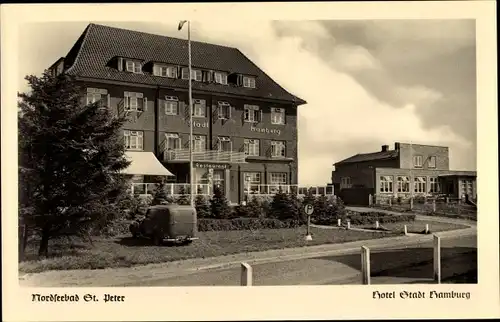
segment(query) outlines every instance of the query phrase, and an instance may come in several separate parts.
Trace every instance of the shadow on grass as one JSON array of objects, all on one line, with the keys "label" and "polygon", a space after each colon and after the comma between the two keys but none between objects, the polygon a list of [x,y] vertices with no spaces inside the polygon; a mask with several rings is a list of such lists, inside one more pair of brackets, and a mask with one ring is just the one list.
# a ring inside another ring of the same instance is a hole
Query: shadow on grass
[{"label": "shadow on grass", "polygon": [[[433,248],[407,248],[405,249],[383,251],[372,251],[370,255],[371,277],[394,277],[401,278],[432,279],[433,275]],[[477,283],[477,249],[470,247],[451,247],[441,249],[441,269],[443,283],[447,278],[451,281],[447,283]],[[354,254],[350,255],[321,257],[323,259],[338,262],[351,267],[357,270],[361,270],[361,254]],[[467,273],[473,275],[466,278],[458,279],[454,282],[454,276],[460,276]],[[474,274],[469,272],[476,270],[476,282],[469,282],[474,280]]]},{"label": "shadow on grass", "polygon": [[[122,237],[115,240],[114,242],[120,245],[130,247],[146,247],[144,246],[159,247],[153,243],[152,239],[147,238],[143,237],[134,237],[128,236],[126,237]],[[189,244],[184,243],[169,241],[163,241],[162,245],[160,246],[173,247],[186,246]]]}]

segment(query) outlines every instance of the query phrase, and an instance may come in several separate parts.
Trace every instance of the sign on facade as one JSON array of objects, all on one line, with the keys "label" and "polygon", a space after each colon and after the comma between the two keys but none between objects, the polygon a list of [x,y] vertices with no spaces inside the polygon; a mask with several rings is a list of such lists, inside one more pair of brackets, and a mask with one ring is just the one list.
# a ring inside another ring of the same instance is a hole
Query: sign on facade
[{"label": "sign on facade", "polygon": [[252,126],[251,129],[251,131],[262,133],[273,134],[275,134],[279,136],[281,132],[279,129],[260,128],[259,128]]},{"label": "sign on facade", "polygon": [[194,165],[195,168],[199,168],[214,169],[228,169],[229,167],[229,165],[228,164],[212,163],[207,163],[195,162]]}]

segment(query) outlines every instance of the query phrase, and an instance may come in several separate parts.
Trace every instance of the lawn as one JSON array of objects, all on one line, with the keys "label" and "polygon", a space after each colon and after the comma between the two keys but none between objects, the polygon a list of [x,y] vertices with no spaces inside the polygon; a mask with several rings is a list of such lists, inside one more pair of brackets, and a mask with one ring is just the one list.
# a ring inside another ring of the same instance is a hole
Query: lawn
[{"label": "lawn", "polygon": [[23,273],[33,273],[51,270],[84,269],[99,269],[117,267],[126,267],[194,258],[219,256],[240,253],[273,249],[280,249],[310,245],[330,244],[395,236],[393,233],[367,232],[311,228],[312,241],[304,241],[306,230],[305,226],[297,229],[267,229],[252,231],[219,231],[201,232],[197,235],[200,239],[187,246],[153,246],[149,240],[141,239],[137,240],[129,236],[110,238],[95,238],[92,246],[79,240],[70,241],[66,240],[56,240],[51,242],[49,250],[52,256],[46,259],[38,260],[36,254],[36,245],[28,245],[26,252],[26,260],[19,264],[19,271]]},{"label": "lawn", "polygon": [[[385,223],[381,224],[381,227],[388,229],[393,232],[404,232],[404,225],[407,225],[407,229],[408,233],[419,233],[425,230],[426,223],[429,225],[429,230],[431,233],[443,231],[455,230],[467,228],[467,226],[458,224],[438,222],[434,221],[415,220],[417,221],[409,222]],[[364,225],[360,226],[352,226],[355,227],[370,229],[375,228],[375,225]]]}]

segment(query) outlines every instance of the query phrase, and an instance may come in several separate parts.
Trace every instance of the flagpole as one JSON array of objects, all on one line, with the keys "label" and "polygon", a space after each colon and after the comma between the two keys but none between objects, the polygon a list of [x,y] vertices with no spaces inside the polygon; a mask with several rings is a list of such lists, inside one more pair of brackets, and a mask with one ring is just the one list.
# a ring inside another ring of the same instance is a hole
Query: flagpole
[{"label": "flagpole", "polygon": [[189,100],[189,111],[190,115],[189,119],[190,137],[190,142],[189,147],[190,151],[189,155],[190,169],[190,203],[191,207],[194,207],[194,180],[193,157],[193,125],[192,118],[193,114],[192,95],[192,74],[191,49],[190,26],[190,20],[187,21],[188,27],[188,60],[189,82],[188,92]]}]

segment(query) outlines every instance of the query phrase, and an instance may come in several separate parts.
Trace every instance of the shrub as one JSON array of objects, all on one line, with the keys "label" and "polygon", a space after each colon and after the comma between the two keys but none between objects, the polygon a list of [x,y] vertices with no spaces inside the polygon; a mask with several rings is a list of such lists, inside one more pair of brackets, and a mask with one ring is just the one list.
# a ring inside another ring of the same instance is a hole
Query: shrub
[{"label": "shrub", "polygon": [[202,195],[197,195],[195,199],[195,206],[198,218],[207,218],[211,217],[210,205],[206,197]]},{"label": "shrub", "polygon": [[211,213],[214,218],[225,219],[229,218],[232,214],[232,210],[227,199],[226,198],[222,190],[218,187],[217,186],[214,190],[214,194],[210,202]]},{"label": "shrub", "polygon": [[165,184],[163,180],[161,182],[156,185],[155,194],[154,192],[153,198],[151,204],[154,205],[166,204],[168,203],[167,199],[168,197],[165,188]]},{"label": "shrub", "polygon": [[179,195],[176,200],[176,203],[180,205],[188,205],[190,204],[190,200],[187,194],[186,193],[186,188],[185,190],[184,186],[180,186],[179,193]]},{"label": "shrub", "polygon": [[255,197],[254,197],[245,205],[240,205],[235,207],[235,215],[239,217],[252,218],[264,218],[266,215],[265,210],[260,200]]},{"label": "shrub", "polygon": [[237,218],[233,219],[198,219],[198,231],[219,231],[242,230],[274,229],[296,228],[301,226],[303,224],[299,221],[295,220],[289,220],[281,221],[277,219],[261,218]]},{"label": "shrub", "polygon": [[280,191],[275,194],[270,205],[269,213],[269,217],[281,220],[288,220],[292,219],[302,221],[304,222],[305,218],[300,201],[297,198],[295,194],[287,194]]}]

